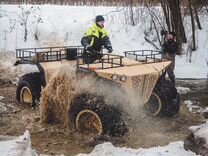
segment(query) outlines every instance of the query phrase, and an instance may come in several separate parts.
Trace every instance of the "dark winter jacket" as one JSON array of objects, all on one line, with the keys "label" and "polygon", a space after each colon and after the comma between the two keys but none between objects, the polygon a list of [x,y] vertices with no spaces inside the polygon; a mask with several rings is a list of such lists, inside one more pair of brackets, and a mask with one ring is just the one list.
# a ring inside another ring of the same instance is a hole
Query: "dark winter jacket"
[{"label": "dark winter jacket", "polygon": [[94,50],[98,52],[101,50],[102,46],[106,47],[104,48],[112,47],[111,44],[107,30],[104,28],[100,28],[95,22],[86,32],[84,37],[81,40],[81,44],[86,48],[87,46],[91,46],[93,49]]},{"label": "dark winter jacket", "polygon": [[171,55],[175,55],[179,53],[179,50],[178,43],[174,41],[168,41],[164,42],[164,44],[162,46],[162,51],[161,49],[162,54],[166,54],[167,53]]}]

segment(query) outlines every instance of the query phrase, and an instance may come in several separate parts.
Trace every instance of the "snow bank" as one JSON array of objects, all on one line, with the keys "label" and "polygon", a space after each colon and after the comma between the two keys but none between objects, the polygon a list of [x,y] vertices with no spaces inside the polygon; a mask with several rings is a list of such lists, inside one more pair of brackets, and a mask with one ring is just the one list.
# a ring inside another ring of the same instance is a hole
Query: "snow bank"
[{"label": "snow bank", "polygon": [[188,150],[194,151],[194,152],[203,156],[207,156],[208,154],[208,121],[205,122],[207,123],[201,124],[203,125],[189,127],[190,134],[188,135],[184,141],[184,148]]},{"label": "snow bank", "polygon": [[[208,33],[208,23],[207,16],[201,16],[200,21],[201,19],[201,23],[203,26],[202,30],[197,30],[196,33],[196,39],[197,49],[196,51],[192,51],[192,53],[187,53],[187,48],[183,49],[185,50],[185,54],[181,57],[182,56],[176,56],[176,64],[175,73],[177,78],[188,78],[197,79],[204,78],[208,78]],[[187,23],[186,28],[186,33],[189,41],[190,43],[192,38],[191,33],[191,28],[189,23]],[[189,21],[191,20],[189,19],[188,19]]]},{"label": "snow bank", "polygon": [[193,126],[189,127],[189,130],[193,132],[195,136],[195,138],[204,138],[204,139],[206,142],[205,146],[208,150],[208,121],[205,121],[207,122],[203,124],[198,126]]},{"label": "snow bank", "polygon": [[161,147],[161,146],[151,148],[147,149],[141,149],[143,148],[138,149],[134,149],[123,147],[124,148],[116,147],[115,147],[110,143],[109,142],[101,144],[96,146],[93,151],[89,154],[80,154],[76,156],[80,156],[120,156],[195,156],[197,155],[190,151],[186,151],[183,147],[183,142],[179,141],[181,142],[174,142],[169,144],[169,145]]},{"label": "snow bank", "polygon": [[1,156],[37,156],[37,154],[32,150],[31,145],[30,134],[28,130],[26,130],[23,135],[14,140],[0,142],[0,148],[1,146],[0,150]]}]

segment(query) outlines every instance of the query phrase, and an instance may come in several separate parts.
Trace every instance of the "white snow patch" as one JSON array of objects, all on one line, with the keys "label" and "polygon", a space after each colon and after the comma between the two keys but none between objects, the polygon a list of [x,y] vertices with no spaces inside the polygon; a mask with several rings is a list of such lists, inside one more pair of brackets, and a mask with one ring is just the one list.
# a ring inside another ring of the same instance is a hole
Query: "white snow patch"
[{"label": "white snow patch", "polygon": [[184,101],[184,104],[186,104],[190,113],[198,113],[203,114],[204,112],[208,112],[208,107],[202,107],[200,106],[200,102],[188,100]]},{"label": "white snow patch", "polygon": [[201,113],[205,110],[203,108],[198,105],[201,103],[197,102],[194,102],[190,100],[186,100],[185,102],[184,100],[184,104],[186,104],[190,113]]},{"label": "white snow patch", "polygon": [[185,94],[191,91],[190,90],[190,89],[186,87],[183,87],[180,86],[176,87],[177,91],[181,94]]},{"label": "white snow patch", "polygon": [[0,114],[7,113],[8,111],[8,110],[4,103],[0,102]]},{"label": "white snow patch", "polygon": [[76,156],[196,156],[196,154],[190,151],[186,151],[183,147],[184,143],[181,141],[177,142],[173,142],[169,144],[166,146],[160,146],[147,149],[140,148],[138,149],[133,149],[124,147],[122,148],[113,146],[110,142],[108,142],[95,146],[94,150],[89,154],[79,154]]},{"label": "white snow patch", "polygon": [[0,96],[0,101],[4,99],[4,97],[2,96]]},{"label": "white snow patch", "polygon": [[183,102],[185,103],[183,104],[186,104],[188,107],[194,104],[193,103],[191,100],[187,100]]}]

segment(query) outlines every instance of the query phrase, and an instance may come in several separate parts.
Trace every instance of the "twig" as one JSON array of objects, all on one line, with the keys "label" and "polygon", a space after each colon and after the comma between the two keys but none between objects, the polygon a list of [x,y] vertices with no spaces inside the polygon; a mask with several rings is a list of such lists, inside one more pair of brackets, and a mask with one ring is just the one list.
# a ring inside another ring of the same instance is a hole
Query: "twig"
[{"label": "twig", "polygon": [[146,41],[152,45],[158,50],[160,49],[160,47],[159,49],[155,43],[154,43],[149,39],[145,36],[144,38],[145,40]]},{"label": "twig", "polygon": [[126,6],[128,6],[130,3],[131,5],[132,0],[129,0],[126,4],[125,6],[124,4],[124,7],[119,10],[116,10],[108,12],[109,13],[102,15],[105,16],[106,16],[112,13],[116,12],[120,12],[124,10]]}]

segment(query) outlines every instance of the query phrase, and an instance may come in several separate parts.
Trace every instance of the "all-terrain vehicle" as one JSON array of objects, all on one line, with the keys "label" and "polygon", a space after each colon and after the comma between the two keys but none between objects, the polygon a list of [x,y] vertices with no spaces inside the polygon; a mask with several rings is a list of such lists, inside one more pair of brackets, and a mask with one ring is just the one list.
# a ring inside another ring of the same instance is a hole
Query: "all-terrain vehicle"
[{"label": "all-terrain vehicle", "polygon": [[[165,70],[171,62],[163,58],[159,51],[149,50],[126,51],[124,56],[109,54],[101,52],[101,57],[93,63],[87,63],[92,61],[83,60],[82,54],[84,49],[79,46],[69,46],[67,47],[51,47],[37,48],[17,49],[16,54],[17,60],[16,65],[21,64],[32,64],[36,65],[39,71],[22,76],[19,81],[16,92],[16,97],[18,101],[30,104],[34,106],[40,103],[40,107],[44,104],[48,106],[43,106],[45,115],[42,120],[49,123],[64,121],[62,122],[67,125],[72,125],[79,130],[89,130],[97,133],[98,134],[106,134],[119,136],[125,134],[128,130],[128,128],[123,115],[122,109],[119,105],[109,104],[112,103],[101,94],[93,93],[89,91],[81,93],[76,92],[73,84],[68,83],[68,79],[62,77],[57,79],[55,78],[60,76],[60,74],[54,74],[63,67],[68,70],[65,70],[68,75],[72,75],[70,69],[73,65],[77,78],[73,83],[79,83],[79,80],[88,77],[98,79],[98,83],[101,84],[105,83],[114,88],[111,92],[117,92],[117,89],[122,90],[123,94],[121,101],[124,105],[128,103],[130,98],[136,99],[139,105],[143,104],[145,112],[154,116],[160,116],[171,117],[178,113],[180,104],[180,98],[174,85],[165,76]],[[129,98],[126,94],[126,90],[134,94],[135,96]],[[50,83],[52,84],[47,91],[44,91]],[[62,90],[61,88],[55,86],[62,86]],[[69,90],[71,91],[66,94]],[[65,95],[61,97],[64,93]]]}]

